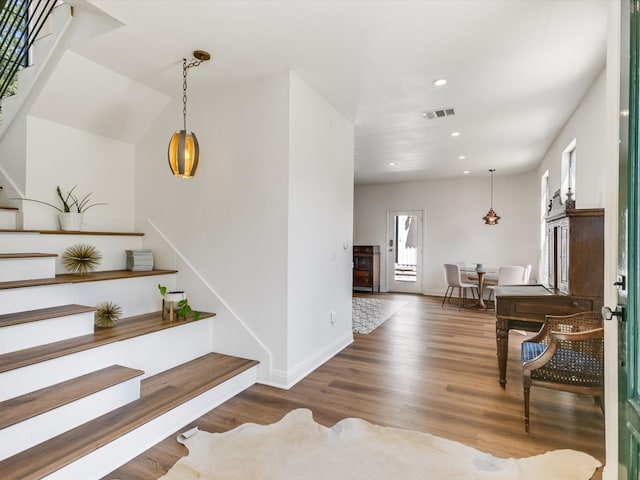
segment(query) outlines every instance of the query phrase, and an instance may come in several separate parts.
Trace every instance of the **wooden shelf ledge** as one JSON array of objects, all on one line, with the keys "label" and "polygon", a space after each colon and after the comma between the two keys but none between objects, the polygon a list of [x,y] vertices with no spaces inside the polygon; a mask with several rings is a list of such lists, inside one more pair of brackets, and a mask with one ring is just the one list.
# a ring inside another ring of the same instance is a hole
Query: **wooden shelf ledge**
[{"label": "wooden shelf ledge", "polygon": [[5,289],[19,288],[60,284],[71,283],[80,283],[131,278],[172,274],[177,273],[177,270],[155,269],[148,271],[135,271],[123,270],[101,271],[84,274],[61,274],[51,278],[2,282],[0,282],[0,290]]},{"label": "wooden shelf ledge", "polygon": [[95,307],[72,304],[68,305],[64,305],[33,310],[0,315],[0,328],[5,327],[56,318],[96,311]]},{"label": "wooden shelf ledge", "polygon": [[144,233],[140,232],[119,232],[97,231],[74,231],[52,230],[42,230],[20,229],[0,229],[0,233],[29,234],[37,234],[60,235],[84,235],[107,236],[144,236]]}]

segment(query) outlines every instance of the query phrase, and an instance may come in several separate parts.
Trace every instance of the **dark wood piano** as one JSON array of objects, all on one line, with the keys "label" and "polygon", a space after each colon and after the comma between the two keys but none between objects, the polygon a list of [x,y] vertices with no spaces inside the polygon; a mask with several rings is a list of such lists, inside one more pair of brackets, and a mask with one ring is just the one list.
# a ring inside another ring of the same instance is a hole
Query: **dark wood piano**
[{"label": "dark wood piano", "polygon": [[509,328],[531,331],[539,330],[547,315],[564,315],[586,311],[600,311],[603,304],[604,286],[604,209],[574,209],[575,203],[569,198],[566,203],[562,203],[559,192],[555,193],[546,217],[547,269],[547,278],[541,280],[545,285],[532,285],[498,286],[495,291],[496,305],[496,336],[500,385],[504,388],[506,384],[506,374]]}]

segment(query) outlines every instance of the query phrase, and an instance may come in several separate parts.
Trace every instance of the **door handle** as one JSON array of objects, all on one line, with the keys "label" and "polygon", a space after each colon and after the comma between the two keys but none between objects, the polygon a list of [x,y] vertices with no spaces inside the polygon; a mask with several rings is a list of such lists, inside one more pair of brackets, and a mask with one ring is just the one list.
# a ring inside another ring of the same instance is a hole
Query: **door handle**
[{"label": "door handle", "polygon": [[611,320],[614,316],[624,322],[624,309],[618,305],[613,311],[610,307],[603,306],[601,310],[602,317],[606,320]]}]

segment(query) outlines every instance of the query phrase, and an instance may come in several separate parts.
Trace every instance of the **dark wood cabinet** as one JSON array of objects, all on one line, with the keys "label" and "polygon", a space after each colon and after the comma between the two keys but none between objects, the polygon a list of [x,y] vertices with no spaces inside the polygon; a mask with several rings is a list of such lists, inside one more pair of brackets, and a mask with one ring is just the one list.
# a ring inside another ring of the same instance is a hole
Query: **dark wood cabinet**
[{"label": "dark wood cabinet", "polygon": [[380,249],[378,245],[360,246],[353,245],[353,289],[364,288],[370,289],[372,293],[377,290],[380,291]]},{"label": "dark wood cabinet", "polygon": [[602,298],[604,294],[604,209],[567,209],[559,213],[547,217],[547,240],[549,249],[548,262],[548,285],[567,295],[591,298]]}]

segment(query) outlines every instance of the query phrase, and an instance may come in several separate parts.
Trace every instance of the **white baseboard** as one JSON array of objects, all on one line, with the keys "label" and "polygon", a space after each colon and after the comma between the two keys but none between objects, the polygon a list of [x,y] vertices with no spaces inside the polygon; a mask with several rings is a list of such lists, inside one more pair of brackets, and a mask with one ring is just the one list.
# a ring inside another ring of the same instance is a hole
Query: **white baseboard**
[{"label": "white baseboard", "polygon": [[353,333],[349,331],[321,350],[312,356],[306,359],[295,367],[288,371],[273,369],[271,371],[270,382],[258,382],[263,384],[285,389],[290,388],[309,374],[334,356],[353,342]]}]

